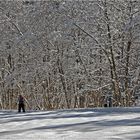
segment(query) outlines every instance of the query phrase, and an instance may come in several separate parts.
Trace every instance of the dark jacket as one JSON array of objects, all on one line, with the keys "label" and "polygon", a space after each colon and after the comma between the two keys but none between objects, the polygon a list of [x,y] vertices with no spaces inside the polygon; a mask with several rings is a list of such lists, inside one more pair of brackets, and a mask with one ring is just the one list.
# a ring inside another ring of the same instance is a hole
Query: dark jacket
[{"label": "dark jacket", "polygon": [[20,104],[24,104],[24,98],[21,94],[18,99],[18,103]]}]

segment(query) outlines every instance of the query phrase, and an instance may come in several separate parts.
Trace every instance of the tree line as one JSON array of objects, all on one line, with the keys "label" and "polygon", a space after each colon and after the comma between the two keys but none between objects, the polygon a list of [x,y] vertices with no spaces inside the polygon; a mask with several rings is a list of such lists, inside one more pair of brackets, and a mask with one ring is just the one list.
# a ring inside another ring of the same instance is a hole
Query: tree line
[{"label": "tree line", "polygon": [[140,35],[140,0],[105,0],[83,1],[50,0],[46,1],[31,1],[25,0],[23,1],[1,1],[0,4],[0,83],[0,109],[15,109],[17,106],[17,98],[18,94],[23,94],[26,99],[27,108],[32,109],[56,109],[73,108],[96,107],[102,107],[106,104],[111,104],[108,106],[133,106],[140,91],[140,49],[139,45]]}]

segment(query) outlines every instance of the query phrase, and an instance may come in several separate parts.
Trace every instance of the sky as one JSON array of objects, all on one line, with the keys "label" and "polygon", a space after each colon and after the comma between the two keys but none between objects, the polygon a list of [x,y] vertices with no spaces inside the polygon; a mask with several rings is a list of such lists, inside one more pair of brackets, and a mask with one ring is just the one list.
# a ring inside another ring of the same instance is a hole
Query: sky
[{"label": "sky", "polygon": [[0,140],[140,140],[140,107],[133,107],[131,108],[108,108],[76,109],[66,110],[44,111],[28,111],[24,113],[19,113],[15,110],[10,111],[8,110],[0,111]]}]

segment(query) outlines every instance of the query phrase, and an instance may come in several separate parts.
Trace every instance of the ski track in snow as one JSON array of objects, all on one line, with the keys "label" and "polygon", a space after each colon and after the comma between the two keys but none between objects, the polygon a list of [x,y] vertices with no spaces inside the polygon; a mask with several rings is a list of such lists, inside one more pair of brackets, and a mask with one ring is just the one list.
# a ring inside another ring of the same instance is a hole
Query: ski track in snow
[{"label": "ski track in snow", "polygon": [[134,108],[110,108],[82,109],[64,110],[46,111],[30,112],[22,113],[18,113],[15,111],[0,111],[0,140],[140,140],[140,108],[132,107]]}]

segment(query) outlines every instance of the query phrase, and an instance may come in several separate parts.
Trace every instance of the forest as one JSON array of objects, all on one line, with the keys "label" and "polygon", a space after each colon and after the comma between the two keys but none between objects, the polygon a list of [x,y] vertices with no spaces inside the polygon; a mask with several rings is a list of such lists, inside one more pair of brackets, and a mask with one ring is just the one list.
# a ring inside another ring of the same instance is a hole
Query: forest
[{"label": "forest", "polygon": [[140,0],[41,0],[15,0],[11,1],[3,0],[0,3],[0,109],[17,109],[17,98],[20,93],[26,98],[26,108],[34,110],[45,110],[77,108],[112,107],[119,107],[117,106],[127,107],[136,105],[136,101],[140,96],[140,13]]}]

